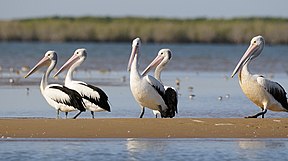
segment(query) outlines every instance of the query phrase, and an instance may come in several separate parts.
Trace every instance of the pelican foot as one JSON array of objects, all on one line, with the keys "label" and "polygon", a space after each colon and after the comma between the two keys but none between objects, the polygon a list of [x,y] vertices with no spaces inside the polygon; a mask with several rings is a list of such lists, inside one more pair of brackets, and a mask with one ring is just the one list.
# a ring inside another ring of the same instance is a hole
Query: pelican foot
[{"label": "pelican foot", "polygon": [[263,119],[265,114],[266,114],[267,110],[268,109],[264,109],[264,110],[254,115],[248,116],[244,118],[256,118],[261,115]]},{"label": "pelican foot", "polygon": [[243,118],[257,118],[259,116],[255,115],[251,115],[253,116],[247,116]]}]

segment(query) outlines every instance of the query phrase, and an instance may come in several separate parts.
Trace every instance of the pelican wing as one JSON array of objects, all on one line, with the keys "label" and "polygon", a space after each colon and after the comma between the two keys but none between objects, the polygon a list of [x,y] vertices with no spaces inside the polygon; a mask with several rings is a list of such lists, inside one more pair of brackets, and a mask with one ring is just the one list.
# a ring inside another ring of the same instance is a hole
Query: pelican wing
[{"label": "pelican wing", "polygon": [[83,82],[79,82],[78,84],[80,88],[77,88],[80,90],[77,90],[83,98],[106,110],[107,111],[111,112],[110,106],[108,102],[108,97],[104,91],[99,88],[89,84],[87,84]]},{"label": "pelican wing", "polygon": [[287,111],[288,109],[288,105],[287,100],[286,93],[284,89],[279,83],[271,81],[267,79],[262,76],[258,76],[257,78],[257,82],[269,93],[273,96],[273,98],[279,102]]},{"label": "pelican wing", "polygon": [[47,86],[45,90],[46,90],[45,94],[53,100],[59,103],[64,104],[70,106],[74,106],[72,107],[76,108],[81,111],[86,111],[86,110],[83,104],[82,98],[79,93],[74,90],[72,90],[64,86],[59,85],[55,84],[53,84],[48,86]]},{"label": "pelican wing", "polygon": [[162,98],[164,98],[165,92],[164,86],[156,79],[153,77],[149,75],[145,76],[146,79],[151,86],[160,94]]},{"label": "pelican wing", "polygon": [[177,105],[178,103],[178,94],[176,89],[170,86],[165,86],[165,96],[167,101],[165,101],[168,106],[171,107],[172,111],[174,111],[175,114],[175,112],[178,113]]}]

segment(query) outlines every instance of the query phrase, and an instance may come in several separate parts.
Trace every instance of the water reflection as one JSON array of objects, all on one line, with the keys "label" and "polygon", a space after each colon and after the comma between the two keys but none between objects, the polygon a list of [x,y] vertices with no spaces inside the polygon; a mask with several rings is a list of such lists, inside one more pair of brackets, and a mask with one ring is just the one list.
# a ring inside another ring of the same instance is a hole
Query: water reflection
[{"label": "water reflection", "polygon": [[30,160],[34,161],[43,160],[97,160],[105,161],[116,160],[127,160],[131,161],[136,160],[145,160],[149,161],[170,160],[180,161],[187,160],[199,160],[203,161],[220,160],[231,160],[235,161],[250,160],[273,160],[278,161],[287,160],[287,155],[288,139],[226,139],[153,139],[147,139],[143,138],[131,139],[81,139],[77,138],[71,139],[57,139],[53,138],[47,139],[12,139],[0,139],[0,152],[1,160]]},{"label": "water reflection", "polygon": [[[238,142],[239,148],[240,148],[238,152],[239,153],[241,153],[241,158],[246,160],[263,159],[267,159],[272,160],[272,158],[279,158],[279,156],[283,154],[280,153],[286,153],[282,150],[287,148],[287,144],[286,141],[282,140],[272,140],[264,139],[262,140],[242,140]],[[276,155],[271,156],[270,153],[274,153]]]},{"label": "water reflection", "polygon": [[164,141],[155,139],[155,140],[151,139],[147,140],[137,139],[129,138],[128,137],[126,146],[128,152],[129,160],[142,160],[147,158],[148,156],[142,155],[144,154],[148,154],[150,158],[154,158],[156,161],[156,158],[163,159],[165,158],[165,152],[167,152],[166,148],[168,143]]},{"label": "water reflection", "polygon": [[247,149],[245,150],[254,149],[259,149],[270,148],[274,148],[285,147],[286,146],[284,142],[282,141],[260,141],[256,140],[258,141],[252,140],[247,140],[243,141],[239,141],[239,147],[242,149]]}]

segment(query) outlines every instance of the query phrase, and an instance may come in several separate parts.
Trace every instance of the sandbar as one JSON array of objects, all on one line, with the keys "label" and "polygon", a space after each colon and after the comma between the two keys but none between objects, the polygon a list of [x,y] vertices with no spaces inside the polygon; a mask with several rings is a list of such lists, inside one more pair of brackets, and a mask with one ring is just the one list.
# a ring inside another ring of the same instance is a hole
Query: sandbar
[{"label": "sandbar", "polygon": [[86,118],[74,119],[62,119],[40,118],[0,118],[0,137],[3,138],[288,138],[288,118],[259,118],[255,119],[233,118],[174,118],[170,119],[142,118],[102,118],[90,119]]}]

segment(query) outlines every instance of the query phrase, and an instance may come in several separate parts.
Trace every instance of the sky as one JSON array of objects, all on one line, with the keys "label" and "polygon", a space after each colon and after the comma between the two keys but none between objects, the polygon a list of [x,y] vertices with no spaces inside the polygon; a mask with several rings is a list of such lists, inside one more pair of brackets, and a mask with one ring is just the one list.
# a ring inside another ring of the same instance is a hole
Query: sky
[{"label": "sky", "polygon": [[0,19],[3,20],[29,18],[53,16],[71,16],[75,17],[88,16],[98,16],[121,17],[131,16],[150,17],[181,18],[197,18],[201,17],[212,18],[224,18],[247,17],[277,17],[288,18],[288,0],[196,0],[121,0],[0,0]]}]

